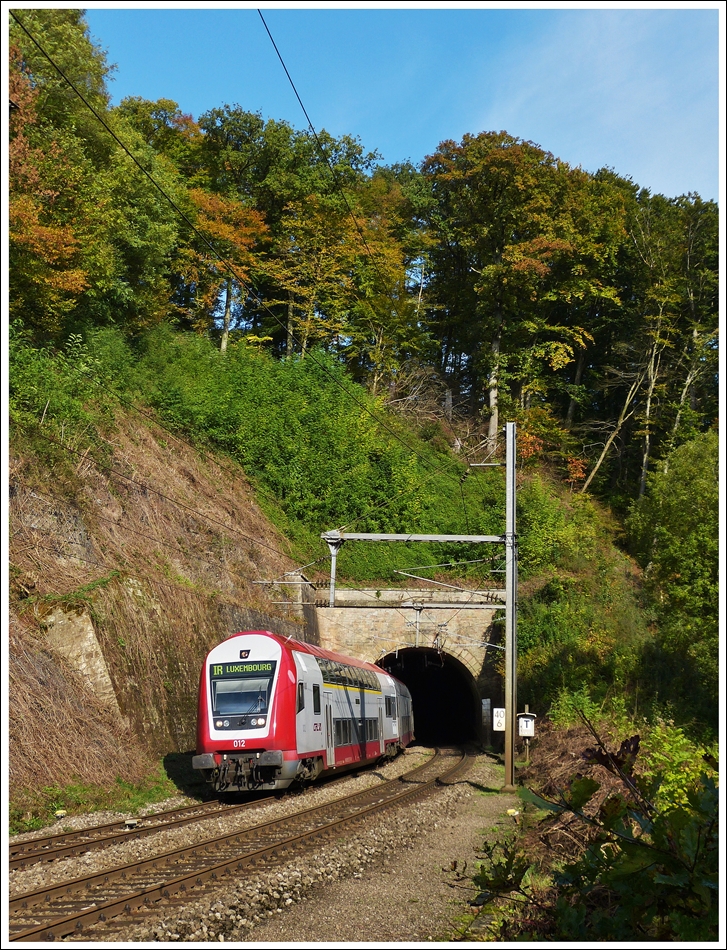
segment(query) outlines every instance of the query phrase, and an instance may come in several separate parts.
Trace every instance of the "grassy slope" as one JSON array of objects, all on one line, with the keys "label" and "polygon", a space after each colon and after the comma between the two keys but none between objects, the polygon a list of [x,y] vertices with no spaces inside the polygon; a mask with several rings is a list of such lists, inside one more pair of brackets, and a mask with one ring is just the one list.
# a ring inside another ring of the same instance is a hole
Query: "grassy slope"
[{"label": "grassy slope", "polygon": [[[13,795],[31,811],[53,808],[63,784],[119,789],[118,778],[131,785],[153,770],[146,749],[185,749],[192,744],[194,712],[189,690],[203,652],[248,611],[274,611],[253,581],[277,576],[297,564],[317,561],[308,572],[325,580],[328,559],[319,532],[347,523],[359,530],[500,534],[504,529],[504,482],[500,469],[461,480],[466,468],[446,447],[436,426],[427,428],[431,441],[422,440],[324,358],[281,364],[247,346],[232,347],[225,360],[204,340],[157,331],[132,350],[115,332],[104,332],[53,357],[14,339],[13,362],[12,601],[20,619],[22,650],[48,657],[42,642],[42,606],[65,598],[91,610],[120,700],[138,739],[129,744],[134,760],[120,777],[111,765],[74,768],[60,755],[56,772],[43,780],[17,769]],[[571,494],[531,458],[519,476],[521,696],[542,714],[561,690],[590,689],[597,700],[632,683],[639,644],[649,635],[637,602],[632,567],[613,545],[615,527],[590,500]],[[395,568],[463,560],[461,548],[353,545],[343,549],[339,571],[350,582],[396,583]],[[491,582],[489,563],[434,571],[474,587]],[[44,761],[27,729],[11,749],[20,762]],[[39,676],[29,665],[16,688],[32,694]],[[32,528],[44,518],[45,540],[40,544]],[[68,524],[76,525],[76,545],[68,545]]]}]

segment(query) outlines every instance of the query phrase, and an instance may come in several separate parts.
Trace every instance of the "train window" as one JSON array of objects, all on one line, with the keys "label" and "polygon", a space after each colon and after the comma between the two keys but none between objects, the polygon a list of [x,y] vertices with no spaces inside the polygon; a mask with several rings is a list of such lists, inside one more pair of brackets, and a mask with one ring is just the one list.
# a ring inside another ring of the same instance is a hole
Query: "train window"
[{"label": "train window", "polygon": [[335,746],[341,746],[350,745],[352,741],[352,725],[351,720],[345,719],[335,720]]},{"label": "train window", "polygon": [[315,715],[319,715],[321,712],[321,707],[320,686],[317,684],[313,684],[312,691],[313,689],[313,711]]},{"label": "train window", "polygon": [[[210,680],[213,716],[244,715],[250,713],[267,713],[269,707],[276,662],[272,661],[264,664],[219,664],[210,668]],[[266,667],[262,676],[260,666]]]},{"label": "train window", "polygon": [[298,685],[297,696],[297,707],[296,712],[302,711],[305,707],[305,700],[304,683],[299,681]]},{"label": "train window", "polygon": [[396,718],[396,711],[395,698],[390,696],[386,696],[385,698],[386,716],[390,718]]}]

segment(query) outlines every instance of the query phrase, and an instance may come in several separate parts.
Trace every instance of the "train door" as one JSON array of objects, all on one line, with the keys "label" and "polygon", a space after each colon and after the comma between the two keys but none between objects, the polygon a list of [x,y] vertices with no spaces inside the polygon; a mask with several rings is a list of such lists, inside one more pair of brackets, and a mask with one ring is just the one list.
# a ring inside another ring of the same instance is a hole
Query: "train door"
[{"label": "train door", "polygon": [[333,716],[333,694],[331,690],[323,690],[323,699],[325,726],[325,742],[327,767],[335,767],[335,742]]},{"label": "train door", "polygon": [[392,735],[395,740],[399,737],[399,732],[397,714],[396,694],[395,693],[391,696],[385,696],[386,713],[387,718],[391,720],[391,725]]},{"label": "train door", "polygon": [[384,719],[384,714],[383,707],[379,705],[378,720],[379,739],[380,749],[380,754],[383,755],[385,750]]}]

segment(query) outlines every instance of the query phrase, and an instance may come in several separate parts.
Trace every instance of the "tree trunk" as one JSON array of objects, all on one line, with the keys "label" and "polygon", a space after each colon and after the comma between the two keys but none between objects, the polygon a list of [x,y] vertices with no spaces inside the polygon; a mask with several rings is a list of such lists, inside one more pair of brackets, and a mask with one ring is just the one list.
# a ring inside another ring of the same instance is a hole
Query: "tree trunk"
[{"label": "tree trunk", "polygon": [[225,353],[227,348],[231,318],[232,281],[232,278],[228,278],[226,284],[226,291],[225,308],[223,322],[223,328],[220,347],[220,352]]},{"label": "tree trunk", "polygon": [[501,331],[501,323],[493,339],[491,350],[493,358],[493,365],[489,380],[489,401],[490,415],[488,431],[488,445],[490,450],[495,448],[498,440],[499,428],[498,391],[499,382]]},{"label": "tree trunk", "polygon": [[289,298],[288,302],[287,321],[286,352],[286,357],[289,358],[293,356],[294,337],[293,328],[293,294],[290,289],[288,293]]},{"label": "tree trunk", "polygon": [[628,410],[634,398],[644,379],[644,372],[642,372],[633,383],[629,390],[614,430],[609,437],[598,460],[587,479],[582,488],[580,493],[585,493],[604,460],[610,448],[624,424],[633,414],[635,409]]},{"label": "tree trunk", "polygon": [[671,440],[672,446],[680,426],[682,413],[692,386],[701,374],[703,352],[711,341],[715,339],[716,333],[710,333],[700,341],[698,330],[694,329],[692,333],[693,351],[691,362],[680,396],[679,405],[671,433]]},{"label": "tree trunk", "polygon": [[[586,351],[583,347],[578,354],[574,384],[577,386],[581,384],[586,360]],[[565,424],[567,429],[571,429],[574,419],[575,409],[577,404],[575,399],[571,398],[568,407]]]},{"label": "tree trunk", "polygon": [[657,342],[655,341],[651,351],[646,373],[648,378],[645,412],[644,445],[640,483],[638,497],[641,498],[645,494],[651,444],[651,433],[650,428],[652,399],[659,373],[661,350],[657,350]]}]

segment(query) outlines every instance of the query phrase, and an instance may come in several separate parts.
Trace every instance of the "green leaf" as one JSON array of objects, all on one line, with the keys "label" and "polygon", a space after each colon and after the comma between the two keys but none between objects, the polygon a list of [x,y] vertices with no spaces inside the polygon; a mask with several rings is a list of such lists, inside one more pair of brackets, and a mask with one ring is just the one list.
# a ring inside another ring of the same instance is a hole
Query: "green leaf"
[{"label": "green leaf", "polygon": [[565,810],[563,806],[549,801],[536,794],[526,787],[522,787],[518,789],[518,796],[524,801],[530,804],[536,805],[537,807],[550,812],[560,813]]},{"label": "green leaf", "polygon": [[591,800],[593,796],[600,788],[600,783],[586,776],[573,782],[570,787],[570,794],[567,800],[570,808],[575,811],[579,811]]}]

